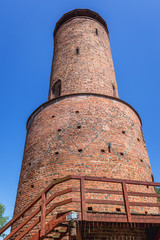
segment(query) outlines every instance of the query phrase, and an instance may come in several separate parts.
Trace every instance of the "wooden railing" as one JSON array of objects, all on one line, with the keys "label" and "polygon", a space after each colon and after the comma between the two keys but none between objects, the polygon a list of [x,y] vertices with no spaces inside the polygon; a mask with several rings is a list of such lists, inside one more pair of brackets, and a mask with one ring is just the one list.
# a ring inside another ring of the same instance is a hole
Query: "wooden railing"
[{"label": "wooden railing", "polygon": [[[3,227],[0,231],[0,235],[7,230],[7,229],[15,224],[17,227],[13,229],[9,235],[4,239],[6,240],[10,239],[15,233],[16,236],[15,240],[20,240],[33,229],[36,225],[40,224],[39,236],[42,238],[52,231],[54,227],[61,223],[66,221],[66,216],[71,210],[64,212],[58,215],[48,222],[47,223],[46,216],[54,210],[56,211],[57,207],[63,206],[72,203],[79,203],[80,207],[80,212],[79,221],[93,221],[116,222],[127,222],[129,223],[134,222],[160,224],[160,218],[159,211],[154,216],[153,214],[149,215],[136,214],[136,216],[133,215],[130,210],[130,207],[134,206],[147,207],[155,207],[159,209],[160,205],[157,201],[148,202],[148,201],[142,202],[130,201],[129,198],[131,196],[135,197],[135,196],[151,198],[157,199],[160,195],[153,191],[148,193],[149,189],[144,192],[127,191],[127,186],[146,186],[146,190],[149,186],[156,187],[160,187],[160,183],[137,181],[118,179],[99,177],[81,176],[75,175],[71,175],[60,179],[55,180],[36,197],[22,212],[15,217]],[[108,205],[111,206],[117,205],[124,206],[126,212],[117,214],[115,213],[101,213],[88,211],[86,205],[89,204],[98,204],[106,206]],[[113,190],[111,186],[110,189],[86,188],[85,185],[90,181],[93,183],[104,184],[108,183],[109,184],[119,184],[122,186],[117,190]],[[122,201],[91,198],[86,197],[87,193],[99,194],[122,195]],[[72,180],[78,180],[80,184],[76,188],[73,182],[65,184],[70,186],[66,189],[55,192],[52,195],[48,197],[48,193],[52,190],[53,191],[56,185]],[[53,202],[51,206],[48,205],[56,198],[71,192],[80,192],[80,198],[66,198],[67,195],[63,196],[64,200],[58,201]],[[25,220],[20,219],[24,216],[26,214]],[[75,211],[79,211],[77,206],[77,209],[72,209]],[[19,225],[15,222],[20,221]],[[27,225],[23,230],[22,232],[22,228]],[[28,210],[29,212],[27,215]]]}]

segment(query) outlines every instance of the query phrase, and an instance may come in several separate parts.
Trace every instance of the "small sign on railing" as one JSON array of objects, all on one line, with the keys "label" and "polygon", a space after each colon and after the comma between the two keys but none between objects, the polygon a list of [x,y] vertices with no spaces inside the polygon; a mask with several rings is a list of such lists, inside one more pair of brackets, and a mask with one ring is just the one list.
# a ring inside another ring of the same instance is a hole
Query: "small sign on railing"
[{"label": "small sign on railing", "polygon": [[78,221],[79,219],[79,214],[77,212],[71,211],[71,213],[66,216],[66,219],[67,221],[76,220]]}]

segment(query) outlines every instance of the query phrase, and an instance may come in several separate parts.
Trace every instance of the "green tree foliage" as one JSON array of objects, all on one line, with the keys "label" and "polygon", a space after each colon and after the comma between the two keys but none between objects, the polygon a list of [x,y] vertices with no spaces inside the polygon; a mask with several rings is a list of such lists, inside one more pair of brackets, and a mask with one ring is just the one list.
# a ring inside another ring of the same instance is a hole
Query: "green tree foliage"
[{"label": "green tree foliage", "polygon": [[[155,187],[156,193],[160,194],[160,187],[156,187],[156,189]],[[158,197],[158,202],[160,202],[160,197]]]},{"label": "green tree foliage", "polygon": [[[4,216],[5,208],[5,206],[4,205],[0,203],[0,228],[1,228],[5,225],[9,218],[6,216]],[[2,234],[0,237],[5,237],[5,234]]]}]

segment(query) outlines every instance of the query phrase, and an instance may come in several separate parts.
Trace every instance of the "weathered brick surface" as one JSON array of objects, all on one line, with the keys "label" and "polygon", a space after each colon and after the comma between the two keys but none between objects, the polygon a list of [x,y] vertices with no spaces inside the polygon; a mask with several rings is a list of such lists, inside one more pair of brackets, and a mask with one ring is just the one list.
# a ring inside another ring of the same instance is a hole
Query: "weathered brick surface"
[{"label": "weathered brick surface", "polygon": [[148,234],[148,229],[143,226],[139,227],[129,226],[121,224],[120,226],[119,224],[115,225],[102,223],[99,224],[95,222],[96,223],[89,223],[91,224],[81,226],[83,234],[83,240],[151,240],[151,239]]},{"label": "weathered brick surface", "polygon": [[[61,95],[64,95],[76,93],[97,93],[109,95],[118,97],[118,93],[117,86],[111,53],[108,34],[104,28],[100,23],[93,19],[88,18],[76,17],[62,25],[58,30],[55,36],[54,56],[53,60],[51,76],[49,99],[55,98],[52,92],[52,87],[55,82],[60,79],[62,83],[61,90]],[[76,48],[79,48],[79,54],[76,53]],[[114,94],[113,85],[115,86],[115,92]],[[98,35],[96,35],[96,28],[98,31]]]},{"label": "weathered brick surface", "polygon": [[[17,199],[16,208],[16,212],[20,211],[27,204],[54,178],[59,178],[69,174],[75,174],[129,179],[136,180],[152,181],[150,165],[144,140],[142,134],[141,123],[136,113],[128,106],[118,101],[104,97],[88,96],[76,96],[67,98],[54,103],[40,111],[34,118],[27,135],[26,143]],[[111,150],[109,154],[108,145],[111,142]],[[82,148],[82,152],[77,151]]]},{"label": "weathered brick surface", "polygon": [[[27,126],[27,134],[23,160],[15,208],[15,215],[21,211],[27,205],[54,179],[63,177],[70,174],[84,175],[113,178],[129,179],[147,181],[152,181],[152,173],[144,140],[142,130],[141,121],[135,110],[130,106],[119,99],[116,81],[107,31],[99,22],[92,18],[82,17],[78,16],[69,20],[60,26],[55,35],[55,45],[51,76],[49,95],[49,101],[35,111],[29,119]],[[85,186],[95,188],[121,190],[120,184],[110,184],[92,183],[88,181]],[[120,207],[122,213],[125,211],[124,206],[108,206],[92,204],[93,210],[101,212],[115,212],[117,207]],[[86,194],[86,198],[91,198],[113,200],[118,200],[122,201],[122,196],[97,194]],[[157,208],[141,207],[131,207],[131,213],[157,213]],[[102,237],[98,238],[96,234],[97,229],[95,228],[91,239],[111,239],[105,235],[116,237],[117,232],[116,228],[112,230],[112,234],[109,235],[110,230],[106,228]],[[54,83],[61,79],[61,97],[56,100],[52,90]],[[156,191],[151,187],[127,186],[129,191],[152,192]],[[56,212],[59,212],[72,209],[80,210],[80,204],[68,204],[68,205],[56,208]],[[51,192],[64,189],[68,186],[73,186],[73,181],[59,185]],[[146,239],[144,231],[137,229],[134,235],[139,237],[133,239]],[[79,193],[73,193],[56,198],[56,202],[67,198],[65,197],[79,197]],[[122,228],[122,239],[132,239],[124,236],[133,237]],[[148,201],[144,198],[138,197],[129,197],[133,201]],[[56,213],[51,213],[48,218],[49,219]],[[152,198],[150,201],[155,202],[158,200]],[[80,186],[78,181],[75,186]],[[89,203],[87,207],[91,206]]]}]

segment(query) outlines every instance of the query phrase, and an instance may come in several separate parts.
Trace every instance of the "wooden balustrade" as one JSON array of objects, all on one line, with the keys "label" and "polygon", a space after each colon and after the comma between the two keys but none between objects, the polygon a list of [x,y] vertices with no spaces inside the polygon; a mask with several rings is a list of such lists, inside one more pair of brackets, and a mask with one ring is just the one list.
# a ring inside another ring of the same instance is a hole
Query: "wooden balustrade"
[{"label": "wooden balustrade", "polygon": [[[21,217],[29,211],[32,213],[28,216],[14,229],[11,232],[5,239],[6,240],[10,239],[16,233],[16,240],[22,239],[25,235],[31,231],[37,224],[40,224],[40,238],[45,237],[47,232],[52,231],[47,226],[57,226],[57,224],[63,220],[64,221],[65,217],[71,210],[62,214],[66,214],[58,218],[54,219],[53,217],[51,224],[47,225],[46,220],[46,216],[55,209],[55,215],[57,207],[63,206],[70,203],[76,203],[80,205],[80,221],[90,221],[121,222],[125,222],[132,223],[132,222],[160,224],[160,214],[152,215],[142,216],[142,214],[138,214],[134,217],[129,208],[132,206],[151,207],[155,207],[159,208],[160,204],[158,202],[141,202],[129,201],[129,196],[134,196],[154,198],[160,197],[160,194],[155,193],[145,192],[127,191],[127,186],[145,186],[160,187],[160,183],[149,182],[129,180],[98,177],[85,176],[71,175],[60,179],[55,180],[36,197],[22,212],[15,217],[3,227],[0,231],[0,235],[19,220]],[[110,205],[120,205],[125,207],[125,213],[113,214],[107,213],[109,214],[100,213],[97,215],[87,211],[86,206],[87,203],[96,204],[100,204],[105,206]],[[85,184],[89,181],[100,183],[116,183],[121,185],[121,190],[104,189],[92,188],[86,188]],[[47,198],[47,194],[57,185],[65,182],[72,179],[73,180],[79,180],[79,187],[70,186],[70,187],[60,191],[54,192],[51,196]],[[86,198],[86,193],[108,194],[121,195],[123,200],[121,201],[116,200],[93,199]],[[69,198],[64,197],[64,200],[53,202],[52,205],[47,208],[48,204],[52,202],[55,198],[71,192],[80,192],[80,198]],[[27,228],[25,228],[22,232],[22,228],[27,224]],[[40,206],[35,209],[36,204]],[[72,210],[79,211],[78,208]],[[36,217],[39,213],[41,215]],[[20,231],[20,234],[17,233]]]}]

